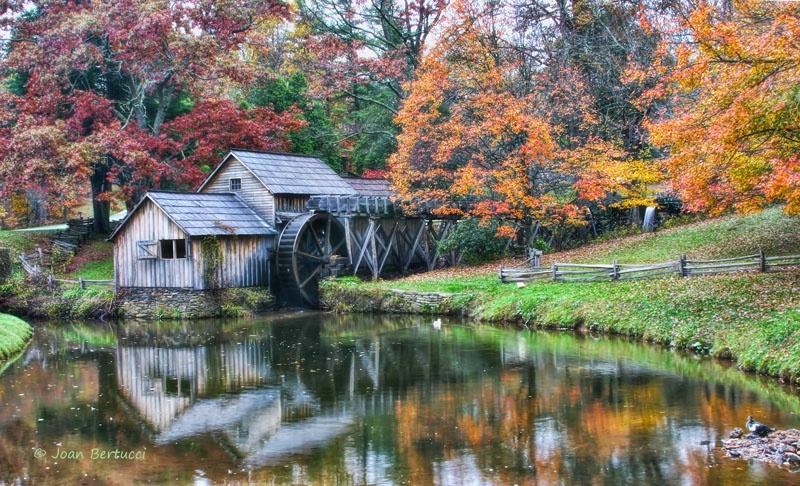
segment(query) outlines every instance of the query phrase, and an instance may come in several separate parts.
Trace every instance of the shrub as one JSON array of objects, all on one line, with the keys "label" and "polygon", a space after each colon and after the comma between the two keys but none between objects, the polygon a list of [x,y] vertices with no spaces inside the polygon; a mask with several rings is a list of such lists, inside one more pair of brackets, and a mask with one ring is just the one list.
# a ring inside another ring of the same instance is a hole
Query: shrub
[{"label": "shrub", "polygon": [[443,256],[452,252],[458,253],[460,262],[471,265],[494,260],[502,256],[507,246],[508,238],[496,236],[500,223],[494,220],[465,219],[458,222],[452,232],[440,241],[437,247],[437,256]]}]

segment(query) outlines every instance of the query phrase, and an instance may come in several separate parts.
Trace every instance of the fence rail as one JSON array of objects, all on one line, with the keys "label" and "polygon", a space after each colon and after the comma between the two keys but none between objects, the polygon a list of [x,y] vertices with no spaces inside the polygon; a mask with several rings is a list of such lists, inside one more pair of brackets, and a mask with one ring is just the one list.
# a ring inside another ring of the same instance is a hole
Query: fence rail
[{"label": "fence rail", "polygon": [[800,255],[766,257],[762,251],[756,254],[739,257],[713,260],[689,260],[684,254],[677,261],[648,264],[619,264],[616,260],[611,264],[592,264],[554,263],[548,268],[534,266],[506,267],[500,266],[499,275],[501,282],[523,282],[538,279],[548,279],[562,281],[618,280],[650,277],[673,274],[684,276],[691,276],[752,271],[762,272],[777,271],[790,266],[800,266]]},{"label": "fence rail", "polygon": [[30,255],[20,254],[19,257],[20,264],[25,272],[32,276],[46,276],[48,282],[51,287],[57,283],[78,285],[81,289],[85,289],[87,285],[110,286],[114,284],[114,280],[99,280],[85,279],[80,276],[77,280],[56,278],[52,273],[45,272],[43,268],[52,265],[48,261],[47,253],[37,248],[37,252]]}]

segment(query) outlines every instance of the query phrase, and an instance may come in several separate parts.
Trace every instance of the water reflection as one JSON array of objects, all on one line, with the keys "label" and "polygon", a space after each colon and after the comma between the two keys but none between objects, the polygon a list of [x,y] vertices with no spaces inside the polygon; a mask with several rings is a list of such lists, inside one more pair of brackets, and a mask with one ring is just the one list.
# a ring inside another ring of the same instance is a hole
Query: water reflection
[{"label": "water reflection", "polygon": [[0,376],[0,484],[46,484],[73,481],[180,483],[215,483],[230,482],[318,484],[791,484],[798,477],[784,469],[723,458],[717,444],[750,413],[779,428],[795,427],[800,401],[796,392],[746,376],[711,361],[614,339],[467,326],[448,321],[439,329],[420,317],[349,317],[302,313],[248,321],[136,324],[122,326],[58,325],[40,326],[27,352]]}]

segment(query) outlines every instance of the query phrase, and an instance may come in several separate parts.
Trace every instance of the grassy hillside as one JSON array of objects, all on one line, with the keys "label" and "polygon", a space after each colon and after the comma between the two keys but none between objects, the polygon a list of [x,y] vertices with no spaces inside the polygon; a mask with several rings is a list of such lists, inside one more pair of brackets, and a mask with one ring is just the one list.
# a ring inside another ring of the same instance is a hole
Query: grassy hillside
[{"label": "grassy hillside", "polygon": [[[499,282],[496,263],[479,268],[443,270],[390,282],[356,283],[347,280],[326,282],[325,288],[332,293],[346,289],[356,294],[394,288],[413,290],[467,293],[474,297],[469,303],[469,315],[484,322],[511,322],[543,328],[579,328],[625,335],[682,349],[690,349],[737,360],[743,368],[800,382],[800,269],[766,274],[745,273],[698,277],[671,277],[609,282],[575,283],[543,281],[528,284],[523,288]],[[728,217],[584,247],[573,251],[546,255],[541,264],[547,266],[554,262],[610,263],[615,258],[624,263],[670,261],[682,254],[695,258],[720,258],[752,254],[761,248],[769,255],[800,254],[800,218],[786,216],[777,208],[753,215]]]},{"label": "grassy hillside", "polygon": [[[17,264],[12,280],[0,285],[0,310],[21,316],[55,318],[91,318],[107,315],[113,312],[114,291],[110,286],[90,286],[82,290],[76,285],[65,284],[50,289],[44,279],[33,280],[28,278]],[[56,276],[62,278],[76,280],[80,277],[91,280],[109,280],[113,278],[112,245],[102,239],[95,239],[87,242],[81,247],[78,253],[55,269]],[[0,231],[0,246],[10,248],[13,255],[34,253],[37,247],[48,248],[51,244],[48,232],[32,232]]]},{"label": "grassy hillside", "polygon": [[5,314],[0,314],[0,361],[5,360],[24,349],[30,339],[32,332],[31,326],[21,319]]}]

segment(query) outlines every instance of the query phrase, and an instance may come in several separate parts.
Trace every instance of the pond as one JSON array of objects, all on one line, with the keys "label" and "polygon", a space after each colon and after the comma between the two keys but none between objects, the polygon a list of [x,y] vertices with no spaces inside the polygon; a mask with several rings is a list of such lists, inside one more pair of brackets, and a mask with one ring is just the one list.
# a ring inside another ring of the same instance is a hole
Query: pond
[{"label": "pond", "polygon": [[800,475],[773,465],[726,458],[719,448],[720,442],[750,414],[776,428],[799,428],[800,396],[796,390],[750,376],[711,360],[623,340],[587,335],[486,327],[453,320],[435,326],[431,317],[334,316],[311,311],[250,319],[171,323],[86,324],[40,323],[30,348],[0,374],[0,484],[65,484],[98,482],[112,484],[214,484],[247,482],[251,484],[499,484],[795,484]]}]

